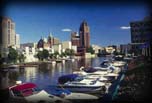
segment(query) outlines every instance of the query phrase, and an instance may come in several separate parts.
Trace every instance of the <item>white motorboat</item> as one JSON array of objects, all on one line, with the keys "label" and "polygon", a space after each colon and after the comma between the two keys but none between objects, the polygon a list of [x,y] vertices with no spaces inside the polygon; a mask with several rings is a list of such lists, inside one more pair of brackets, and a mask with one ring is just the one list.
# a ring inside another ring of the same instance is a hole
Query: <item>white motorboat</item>
[{"label": "white motorboat", "polygon": [[105,85],[106,84],[97,80],[99,79],[91,80],[93,79],[89,80],[91,79],[85,79],[83,78],[82,80],[78,80],[72,81],[67,82],[62,85],[58,86],[61,87],[62,87],[71,91],[72,92],[91,92],[89,93],[101,90]]},{"label": "white motorboat", "polygon": [[100,99],[98,97],[90,94],[80,93],[71,93],[69,94],[64,96],[64,99],[73,100],[95,100]]},{"label": "white motorboat", "polygon": [[41,102],[45,103],[43,102],[48,103],[54,103],[59,101],[65,103],[66,103],[70,102],[58,97],[51,94],[49,94],[44,90],[39,90],[35,84],[33,83],[21,83],[21,82],[13,86],[9,87],[10,101],[12,103],[26,103],[24,102],[33,103],[41,103]]},{"label": "white motorboat", "polygon": [[72,92],[67,89],[60,87],[62,88],[50,87],[50,90],[49,90],[51,93],[52,94],[60,97],[64,99],[71,100],[96,100],[100,98],[98,97],[90,94],[82,93],[76,93]]},{"label": "white motorboat", "polygon": [[115,61],[111,64],[116,67],[121,67],[125,66],[126,62],[122,61]]},{"label": "white motorboat", "polygon": [[14,65],[16,64],[8,66],[9,69],[18,69],[19,67],[19,65]]},{"label": "white motorboat", "polygon": [[81,66],[80,71],[77,71],[73,72],[73,74],[86,75],[90,74],[103,75],[107,74],[109,71],[105,70],[100,70],[93,68],[95,67],[86,68],[82,67]]}]

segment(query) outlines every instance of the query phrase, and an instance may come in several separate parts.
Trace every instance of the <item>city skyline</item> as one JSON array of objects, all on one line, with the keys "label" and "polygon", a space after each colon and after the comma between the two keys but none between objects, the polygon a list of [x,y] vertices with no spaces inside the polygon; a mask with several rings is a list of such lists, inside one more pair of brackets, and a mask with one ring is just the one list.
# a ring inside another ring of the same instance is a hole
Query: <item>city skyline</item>
[{"label": "city skyline", "polygon": [[129,43],[131,42],[130,33],[130,29],[129,24],[131,21],[135,21],[142,20],[146,15],[147,17],[147,10],[146,5],[142,4],[134,5],[123,5],[125,6],[117,5],[109,5],[85,4],[86,5],[79,3],[75,4],[71,4],[53,5],[55,4],[49,5],[51,4],[38,5],[30,4],[32,5],[16,4],[15,3],[10,5],[6,8],[6,12],[5,14],[15,22],[16,26],[16,33],[20,34],[21,39],[21,43],[34,42],[38,42],[38,40],[42,37],[48,37],[50,31],[51,32],[52,32],[54,37],[58,37],[61,41],[65,41],[70,40],[71,31],[72,32],[79,32],[79,28],[82,21],[85,19],[90,27],[90,40],[91,44],[96,44],[101,46],[116,45]]}]

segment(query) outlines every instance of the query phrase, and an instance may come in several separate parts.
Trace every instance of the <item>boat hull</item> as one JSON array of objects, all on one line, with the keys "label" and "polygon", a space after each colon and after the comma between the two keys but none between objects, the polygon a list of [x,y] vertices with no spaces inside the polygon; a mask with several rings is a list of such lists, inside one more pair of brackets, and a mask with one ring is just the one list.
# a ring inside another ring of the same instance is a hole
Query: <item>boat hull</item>
[{"label": "boat hull", "polygon": [[103,87],[102,89],[102,86],[98,86],[94,87],[86,86],[85,87],[81,86],[68,86],[62,85],[64,86],[58,86],[58,88],[62,88],[67,89],[72,92],[76,92],[85,93],[93,93],[102,91]]}]

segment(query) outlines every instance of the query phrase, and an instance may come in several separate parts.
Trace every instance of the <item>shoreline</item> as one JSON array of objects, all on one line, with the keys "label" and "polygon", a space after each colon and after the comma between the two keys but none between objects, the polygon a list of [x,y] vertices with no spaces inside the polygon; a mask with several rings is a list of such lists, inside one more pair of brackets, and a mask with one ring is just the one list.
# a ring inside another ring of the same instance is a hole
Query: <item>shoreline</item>
[{"label": "shoreline", "polygon": [[85,59],[98,58],[93,56],[94,57],[90,57],[80,56],[76,56],[72,58],[64,58],[54,59],[41,61],[37,61],[27,62],[18,63],[6,64],[1,64],[0,67],[0,71],[2,69],[9,68],[7,67],[13,65],[26,66],[37,66],[44,63],[47,63],[54,64],[51,62],[55,61],[57,63],[62,62],[62,60],[69,61],[71,60],[71,62],[74,58],[74,60]]},{"label": "shoreline", "polygon": [[138,59],[136,60],[131,62],[128,66],[129,66],[128,69],[125,74],[125,78],[124,79],[120,85],[120,87],[118,91],[117,98],[113,101],[120,102],[124,101],[129,102],[144,102],[150,100],[151,100],[150,93],[152,79],[151,77],[151,73],[152,73],[150,69],[151,69],[152,66],[150,62],[149,64],[145,59]]}]

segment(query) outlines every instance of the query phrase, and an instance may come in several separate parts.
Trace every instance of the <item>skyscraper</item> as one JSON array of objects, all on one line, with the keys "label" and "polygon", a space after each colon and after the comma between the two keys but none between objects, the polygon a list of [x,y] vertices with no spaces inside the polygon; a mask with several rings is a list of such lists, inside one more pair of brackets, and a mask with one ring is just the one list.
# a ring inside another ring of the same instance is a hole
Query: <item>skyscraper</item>
[{"label": "skyscraper", "polygon": [[80,46],[80,36],[76,33],[78,32],[72,32],[71,35],[71,42],[73,46],[81,47]]},{"label": "skyscraper", "polygon": [[16,48],[20,48],[20,36],[21,35],[17,34],[15,36],[15,44]]},{"label": "skyscraper", "polygon": [[1,48],[6,48],[10,46],[14,46],[15,44],[15,23],[9,18],[5,17],[1,17],[2,23],[1,21],[1,26],[2,32],[1,30],[2,35],[1,33],[1,38],[2,42],[1,40],[1,46],[0,44]]},{"label": "skyscraper", "polygon": [[89,48],[90,46],[90,30],[88,25],[86,21],[84,20],[81,24],[79,29],[80,41],[80,46],[84,48]]},{"label": "skyscraper", "polygon": [[15,33],[16,35],[15,30],[15,24],[10,18],[6,17],[1,17],[0,15],[0,52],[2,56],[2,57],[6,57],[7,56],[8,48],[8,47],[13,46],[14,48],[15,44]]},{"label": "skyscraper", "polygon": [[[147,56],[151,56],[151,49],[152,35],[151,36],[152,32],[152,16],[148,16],[146,17],[142,20],[138,21],[134,21],[130,23],[131,29],[131,38],[132,50],[138,53],[138,54],[142,54],[140,53],[145,54]],[[146,53],[142,53],[143,51]]]},{"label": "skyscraper", "polygon": [[145,17],[144,20],[131,22],[130,24],[131,28],[131,42],[134,43],[144,43],[149,41],[150,38],[151,40],[151,36],[152,30],[151,32],[152,26],[152,17]]}]

